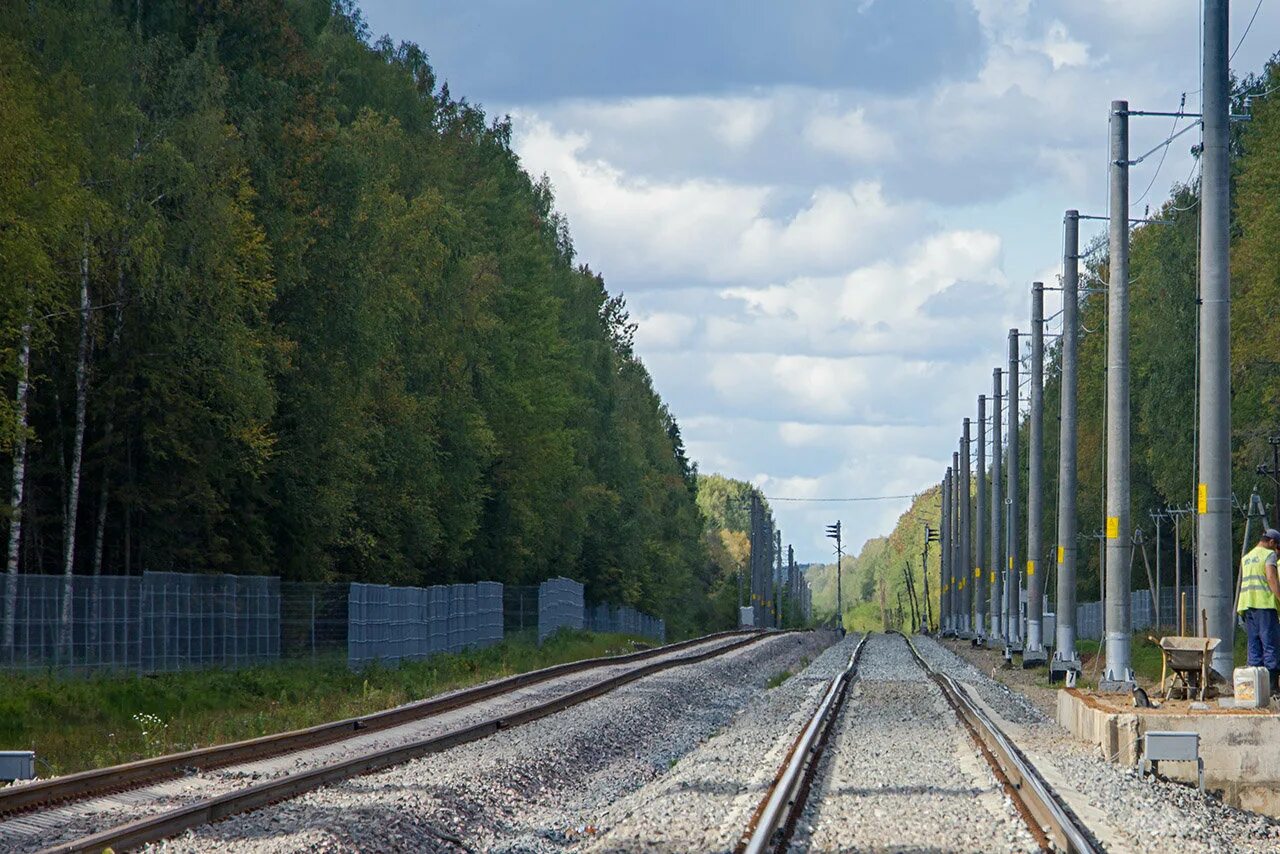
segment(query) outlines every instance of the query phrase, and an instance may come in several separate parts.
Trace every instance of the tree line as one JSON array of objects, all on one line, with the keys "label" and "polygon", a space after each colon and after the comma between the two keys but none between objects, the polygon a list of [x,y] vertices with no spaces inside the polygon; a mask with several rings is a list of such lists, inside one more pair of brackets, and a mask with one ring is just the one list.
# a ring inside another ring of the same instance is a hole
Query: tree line
[{"label": "tree line", "polygon": [[[1143,540],[1134,559],[1133,588],[1148,588],[1147,565],[1156,566],[1156,514],[1159,518],[1163,586],[1171,585],[1175,553],[1180,552],[1183,584],[1193,584],[1197,359],[1199,184],[1194,171],[1161,202],[1149,206],[1131,232],[1130,279],[1131,322],[1132,518]],[[1267,506],[1271,525],[1280,525],[1272,478],[1257,469],[1272,464],[1271,436],[1280,436],[1280,340],[1272,326],[1280,301],[1280,53],[1259,73],[1234,81],[1232,113],[1250,113],[1252,119],[1232,124],[1231,215],[1231,355],[1232,461],[1236,543],[1241,544],[1251,494],[1257,491]],[[1103,530],[1105,473],[1106,295],[1102,285],[1109,280],[1106,238],[1102,233],[1082,249],[1078,413],[1078,601],[1099,601],[1101,572],[1096,536]],[[845,567],[845,605],[860,626],[879,625],[878,590],[882,580],[892,602],[905,587],[901,566],[908,560],[919,574],[923,521],[936,525],[939,503],[936,485],[918,497],[889,536],[872,540]],[[1047,590],[1052,604],[1055,589],[1061,352],[1057,338],[1046,343],[1045,388],[1043,555],[1035,556],[1049,571]],[[834,613],[834,567],[816,567],[815,610]],[[1028,429],[1023,415],[1019,433],[1021,484],[1026,485]],[[938,567],[935,548],[930,555],[930,588],[936,613]],[[1026,502],[1019,506],[1021,532],[1026,532]],[[1172,513],[1180,514],[1177,543]]]},{"label": "tree line", "polygon": [[626,304],[578,257],[548,182],[527,175],[511,147],[511,124],[450,93],[418,45],[373,39],[350,0],[240,0],[230,4],[173,0],[31,0],[0,16],[0,376],[0,472],[8,476],[7,615],[17,573],[133,574],[146,570],[280,574],[284,579],[427,584],[486,579],[520,584],[563,573],[584,580],[589,596],[663,615],[676,633],[721,620],[712,593],[717,579],[696,500],[697,476],[676,424],[635,352]]}]

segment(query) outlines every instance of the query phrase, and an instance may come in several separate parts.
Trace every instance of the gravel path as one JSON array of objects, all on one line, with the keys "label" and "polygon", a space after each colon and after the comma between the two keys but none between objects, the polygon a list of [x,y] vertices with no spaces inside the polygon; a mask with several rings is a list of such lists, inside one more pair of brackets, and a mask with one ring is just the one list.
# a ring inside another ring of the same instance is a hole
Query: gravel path
[{"label": "gravel path", "polygon": [[916,647],[935,669],[946,672],[970,686],[984,703],[1010,723],[1008,733],[1043,773],[1057,777],[1053,783],[1066,798],[1088,805],[1090,827],[1100,820],[1108,852],[1176,851],[1180,854],[1238,851],[1274,852],[1280,850],[1280,823],[1264,816],[1235,809],[1188,786],[1142,778],[1135,769],[1122,767],[1103,758],[1098,749],[1077,741],[1020,694],[1013,692],[930,638],[916,638]]},{"label": "gravel path", "polygon": [[816,781],[792,843],[793,851],[1028,851],[1036,848],[1031,836],[940,692],[915,662],[901,636],[872,635],[864,651],[856,678],[818,771]]},{"label": "gravel path", "polygon": [[600,667],[551,680],[455,710],[385,730],[356,735],[331,744],[274,757],[201,772],[112,795],[72,803],[37,813],[24,814],[0,821],[0,854],[33,850],[188,803],[234,791],[299,770],[316,767],[378,749],[409,743],[542,702],[599,680],[664,658],[688,655],[696,651],[740,640],[730,636],[641,661]]},{"label": "gravel path", "polygon": [[598,834],[602,817],[615,801],[668,771],[672,764],[730,721],[779,672],[800,667],[830,644],[831,637],[811,633],[773,637],[705,662],[667,670],[550,717],[474,743],[312,793],[255,813],[232,818],[151,848],[164,851],[232,850],[237,851],[558,851],[578,847]]}]

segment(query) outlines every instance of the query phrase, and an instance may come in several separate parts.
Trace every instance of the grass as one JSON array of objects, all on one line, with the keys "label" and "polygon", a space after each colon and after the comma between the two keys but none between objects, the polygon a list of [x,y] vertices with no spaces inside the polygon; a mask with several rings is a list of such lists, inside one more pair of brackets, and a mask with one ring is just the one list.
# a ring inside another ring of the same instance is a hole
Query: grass
[{"label": "grass", "polygon": [[780,686],[795,674],[790,670],[783,670],[772,675],[767,681],[766,685],[767,689],[771,690]]},{"label": "grass", "polygon": [[[1157,684],[1161,676],[1162,658],[1159,646],[1150,640],[1148,635],[1156,636],[1154,631],[1134,633],[1131,648],[1131,665],[1138,679]],[[1090,640],[1077,640],[1077,647],[1087,684],[1091,686],[1095,684],[1101,673],[1103,662],[1096,662],[1103,644],[1098,641]],[[1236,631],[1235,635],[1234,666],[1242,666],[1246,661],[1246,639],[1243,631]]]},{"label": "grass", "polygon": [[766,689],[771,690],[780,686],[793,676],[795,672],[803,671],[810,662],[810,658],[804,657],[794,670],[789,669],[780,671],[772,675],[766,682]]},{"label": "grass", "polygon": [[638,643],[624,635],[561,631],[541,646],[525,641],[509,641],[486,649],[352,672],[341,659],[317,662],[289,661],[236,670],[207,670],[146,676],[126,675],[75,677],[53,674],[0,674],[0,749],[35,749],[42,776],[69,773],[214,744],[240,740],[374,712],[450,690],[567,661],[633,651]]}]

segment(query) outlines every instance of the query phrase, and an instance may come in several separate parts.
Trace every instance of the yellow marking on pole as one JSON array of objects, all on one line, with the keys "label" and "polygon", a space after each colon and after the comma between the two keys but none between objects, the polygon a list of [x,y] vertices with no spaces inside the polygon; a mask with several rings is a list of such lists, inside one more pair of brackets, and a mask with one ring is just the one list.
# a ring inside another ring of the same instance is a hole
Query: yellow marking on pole
[{"label": "yellow marking on pole", "polygon": [[1201,482],[1198,486],[1198,514],[1207,514],[1208,510],[1207,506],[1208,500],[1208,495],[1207,484]]},{"label": "yellow marking on pole", "polygon": [[1027,560],[1027,576],[1034,576],[1035,572],[1035,560]]},{"label": "yellow marking on pole", "polygon": [[980,580],[982,571],[980,567],[975,567],[974,572],[974,577]]},{"label": "yellow marking on pole", "polygon": [[996,578],[996,574],[994,570],[990,570],[989,575],[989,584],[994,585]]},{"label": "yellow marking on pole", "polygon": [[1114,516],[1106,518],[1106,539],[1118,539],[1120,535],[1119,530],[1119,518]]},{"label": "yellow marking on pole", "polygon": [[1013,570],[1013,557],[1009,555],[1008,562],[1008,567],[1010,571]]},{"label": "yellow marking on pole", "polygon": [[1057,546],[1057,562],[1060,564],[1064,563],[1065,559],[1065,547],[1061,545]]}]

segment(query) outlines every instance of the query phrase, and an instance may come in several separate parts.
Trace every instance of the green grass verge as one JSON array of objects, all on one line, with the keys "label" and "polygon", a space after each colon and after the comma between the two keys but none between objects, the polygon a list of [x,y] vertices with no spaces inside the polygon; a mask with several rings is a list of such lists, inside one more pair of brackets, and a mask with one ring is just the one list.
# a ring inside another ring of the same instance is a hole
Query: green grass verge
[{"label": "green grass verge", "polygon": [[[1161,677],[1162,657],[1159,646],[1148,638],[1149,634],[1158,638],[1153,632],[1145,631],[1134,633],[1131,648],[1131,666],[1138,677],[1151,683],[1157,683]],[[1099,655],[1100,642],[1093,640],[1077,640],[1077,650],[1084,665],[1084,675],[1090,687],[1096,682],[1095,670],[1100,671],[1100,667],[1095,666],[1094,659]],[[1241,631],[1236,631],[1235,638],[1234,661],[1236,666],[1243,666],[1247,660],[1245,634]]]},{"label": "green grass verge", "polygon": [[526,641],[509,641],[483,650],[434,656],[425,660],[352,672],[342,660],[315,662],[289,661],[236,670],[206,670],[145,676],[117,675],[76,678],[51,674],[0,674],[0,749],[35,749],[41,776],[64,774],[209,745],[235,741],[374,712],[443,692],[568,661],[633,651],[642,645],[624,635],[564,631],[540,646]]}]

